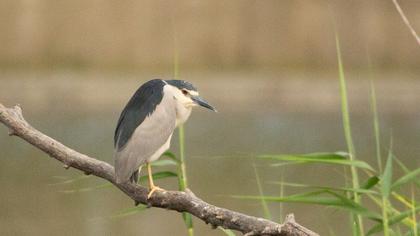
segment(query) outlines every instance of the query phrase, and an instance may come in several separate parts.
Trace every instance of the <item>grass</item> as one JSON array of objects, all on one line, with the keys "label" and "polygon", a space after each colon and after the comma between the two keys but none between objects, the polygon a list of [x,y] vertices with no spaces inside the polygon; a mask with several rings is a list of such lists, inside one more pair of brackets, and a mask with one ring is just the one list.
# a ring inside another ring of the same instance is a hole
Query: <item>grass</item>
[{"label": "grass", "polygon": [[[339,38],[337,32],[335,36],[336,44],[337,56],[339,76],[340,86],[341,108],[343,124],[345,137],[349,154],[349,158],[352,162],[356,160],[356,153],[353,141],[351,129],[348,101],[346,81],[344,72],[344,68],[341,55],[341,51]],[[353,223],[353,235],[359,236],[364,234],[363,231],[363,223],[362,218],[358,215],[352,213]],[[350,166],[351,177],[352,187],[358,190],[359,186],[359,180],[358,171],[355,166]],[[358,193],[353,193],[353,197],[356,203],[360,205],[360,199]]]},{"label": "grass", "polygon": [[[264,196],[263,188],[262,185],[260,177],[256,166],[254,162],[253,169],[254,167],[254,172],[256,180],[258,191],[260,196]],[[264,218],[272,220],[272,216],[268,206],[267,201],[263,198],[261,198],[261,206],[263,210],[263,212]]]},{"label": "grass", "polygon": [[[376,163],[375,168],[367,162],[356,158],[356,149],[353,142],[346,81],[340,50],[340,44],[338,36],[336,36],[336,43],[341,101],[341,110],[345,141],[347,145],[347,152],[332,152],[301,154],[282,154],[258,155],[257,158],[271,160],[270,165],[281,169],[290,164],[298,165],[302,164],[311,165],[330,165],[342,167],[345,180],[340,187],[297,183],[290,183],[283,180],[268,182],[272,184],[278,184],[283,188],[295,188],[305,190],[296,194],[284,196],[284,189],[279,196],[263,195],[260,177],[256,173],[259,195],[255,196],[244,195],[232,196],[236,198],[261,201],[263,212],[269,212],[266,202],[294,203],[327,206],[335,208],[349,213],[351,221],[351,230],[353,235],[371,235],[380,233],[386,236],[393,235],[408,235],[419,236],[418,216],[420,208],[415,197],[420,187],[420,168],[409,169],[394,155],[391,140],[386,158],[382,156],[379,118],[377,106],[376,93],[373,82],[371,79],[370,98],[371,107]],[[397,171],[404,171],[403,175],[396,177]],[[406,195],[407,189],[411,190],[410,196]],[[347,179],[350,179],[351,186],[348,186]],[[369,229],[364,226],[369,225]],[[369,224],[365,224],[367,220]]]}]

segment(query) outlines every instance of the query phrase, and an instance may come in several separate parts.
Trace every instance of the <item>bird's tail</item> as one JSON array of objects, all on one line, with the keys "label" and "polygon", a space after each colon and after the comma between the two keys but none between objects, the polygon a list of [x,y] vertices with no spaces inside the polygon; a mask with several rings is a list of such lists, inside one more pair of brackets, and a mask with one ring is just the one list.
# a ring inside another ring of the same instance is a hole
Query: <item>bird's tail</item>
[{"label": "bird's tail", "polygon": [[130,182],[136,184],[139,182],[140,171],[141,171],[142,166],[140,166],[139,169],[134,172],[133,173],[130,178]]},{"label": "bird's tail", "polygon": [[131,175],[130,180],[131,183],[137,184],[137,183],[139,179],[139,174],[140,170],[141,169],[137,170]]}]

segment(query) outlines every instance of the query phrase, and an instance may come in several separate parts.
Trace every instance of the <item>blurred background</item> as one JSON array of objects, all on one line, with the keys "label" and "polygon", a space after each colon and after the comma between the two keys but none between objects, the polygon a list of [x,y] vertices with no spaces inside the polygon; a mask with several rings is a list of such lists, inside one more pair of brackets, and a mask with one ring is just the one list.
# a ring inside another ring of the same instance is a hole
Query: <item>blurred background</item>
[{"label": "blurred background", "polygon": [[[26,119],[37,128],[76,150],[112,163],[114,129],[120,112],[135,90],[144,82],[153,78],[174,78],[174,64],[178,65],[179,77],[196,85],[203,96],[218,109],[219,114],[196,109],[186,126],[187,170],[191,189],[200,197],[214,204],[253,215],[263,216],[260,202],[232,199],[230,195],[257,195],[258,191],[253,165],[257,168],[266,195],[279,195],[280,187],[270,183],[282,179],[289,182],[330,185],[340,185],[344,182],[341,169],[325,165],[273,167],[254,158],[257,154],[278,153],[299,153],[347,150],[342,128],[335,42],[335,31],[339,35],[349,88],[350,110],[356,147],[359,158],[373,164],[375,159],[372,119],[369,102],[370,79],[375,81],[384,144],[393,136],[395,154],[409,166],[419,166],[420,114],[418,103],[420,99],[420,48],[403,22],[391,1],[377,0],[332,1],[277,0],[255,1],[113,1],[1,0],[0,8],[0,102],[8,106],[21,104]],[[17,138],[8,138],[6,128],[0,127],[0,235],[187,235],[180,213],[154,209],[124,217],[111,217],[132,206],[133,202],[115,188],[95,188],[105,182],[95,178],[88,178],[66,184],[56,184],[77,178],[81,174],[74,170],[64,170],[59,163]],[[298,204],[270,204],[273,220],[281,221],[287,213],[294,212],[298,222],[323,235],[346,235],[351,233],[347,214],[329,208]],[[420,0],[400,0],[401,6],[415,29],[420,32]],[[196,235],[224,235],[222,231],[214,230],[200,221],[195,221]],[[160,186],[169,189],[177,189],[176,179],[158,181]],[[175,137],[171,150],[178,153],[178,142]],[[285,194],[292,194],[298,190],[285,188]]]}]

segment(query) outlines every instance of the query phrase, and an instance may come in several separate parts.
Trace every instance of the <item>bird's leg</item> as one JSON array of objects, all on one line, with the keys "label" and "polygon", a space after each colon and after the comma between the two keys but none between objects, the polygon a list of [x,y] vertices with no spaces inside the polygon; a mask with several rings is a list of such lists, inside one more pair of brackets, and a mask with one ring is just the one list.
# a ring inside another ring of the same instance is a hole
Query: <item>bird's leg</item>
[{"label": "bird's leg", "polygon": [[149,163],[147,163],[148,175],[150,191],[148,194],[147,199],[149,199],[155,191],[160,190],[165,190],[159,187],[154,185],[152,172],[151,168],[151,164]]}]

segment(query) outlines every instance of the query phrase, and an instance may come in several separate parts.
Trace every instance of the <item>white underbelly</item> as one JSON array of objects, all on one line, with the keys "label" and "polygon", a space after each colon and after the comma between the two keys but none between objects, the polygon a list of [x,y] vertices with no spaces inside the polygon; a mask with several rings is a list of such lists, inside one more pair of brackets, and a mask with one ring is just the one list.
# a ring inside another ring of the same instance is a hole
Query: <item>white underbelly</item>
[{"label": "white underbelly", "polygon": [[170,135],[168,139],[163,146],[162,146],[151,156],[146,160],[149,162],[149,163],[154,161],[158,160],[163,153],[169,149],[170,145],[170,143],[172,135]]}]

